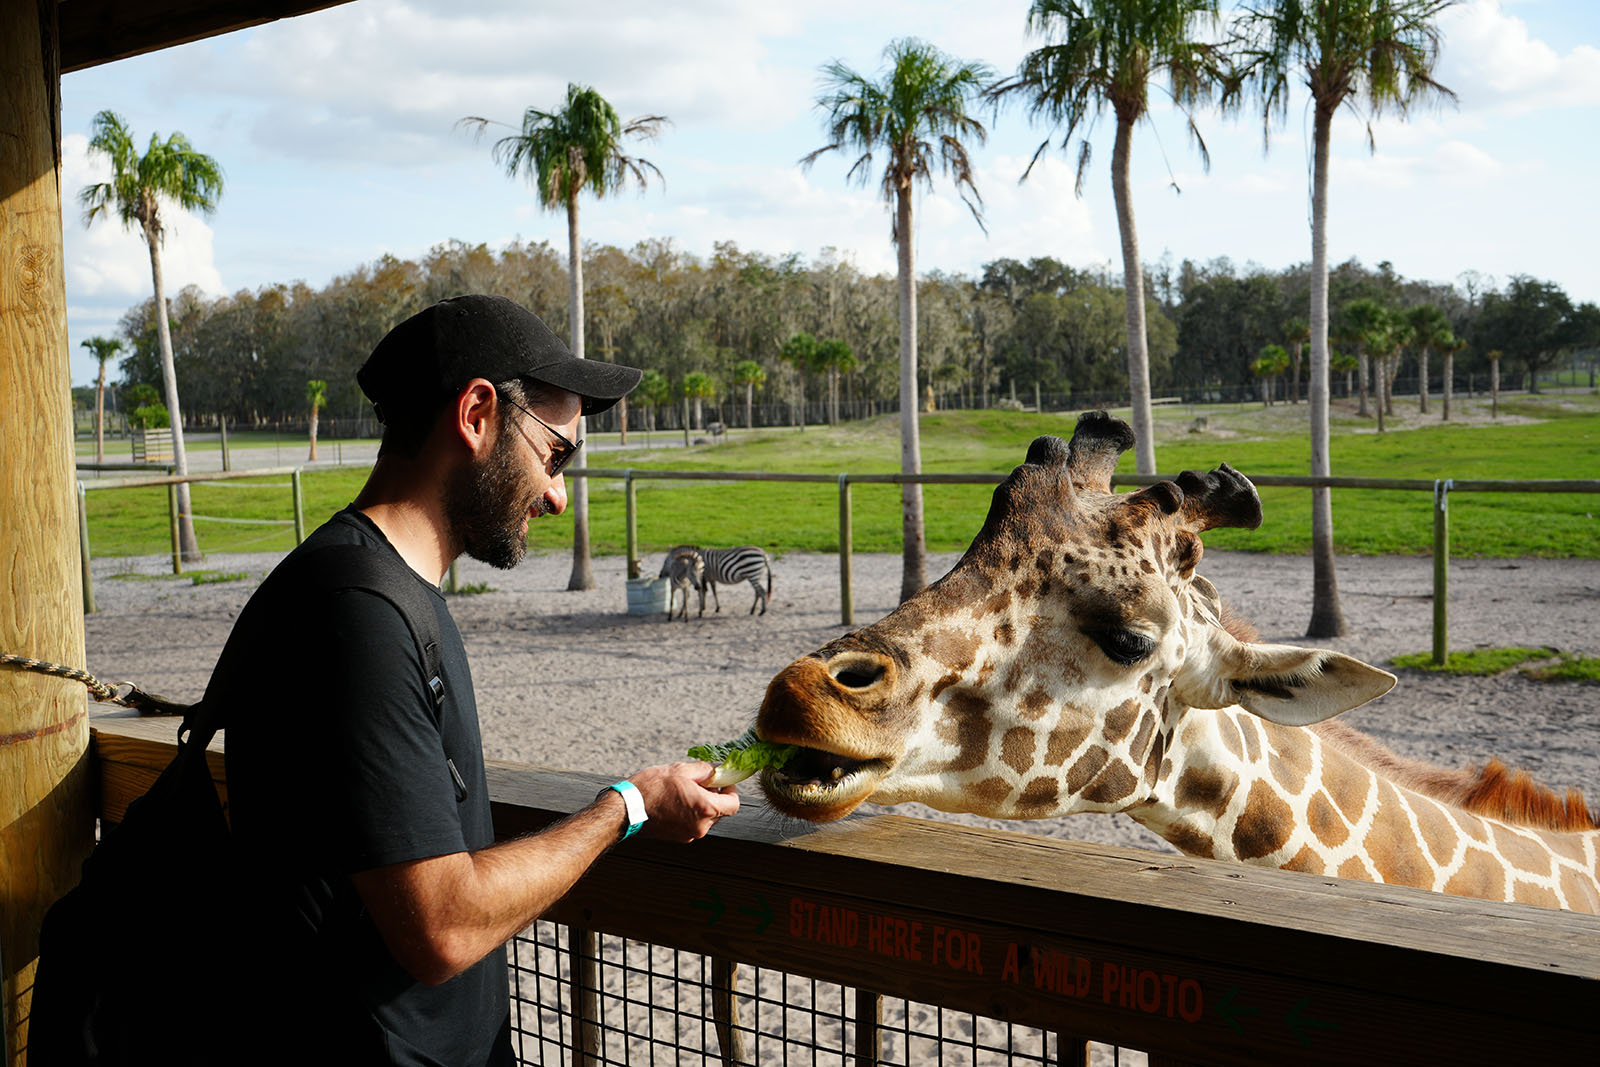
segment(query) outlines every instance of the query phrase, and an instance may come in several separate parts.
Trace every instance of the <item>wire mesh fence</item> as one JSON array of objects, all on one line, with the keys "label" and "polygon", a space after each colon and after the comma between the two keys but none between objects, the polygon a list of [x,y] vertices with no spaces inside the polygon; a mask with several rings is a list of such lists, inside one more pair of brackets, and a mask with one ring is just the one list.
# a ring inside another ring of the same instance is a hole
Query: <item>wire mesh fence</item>
[{"label": "wire mesh fence", "polygon": [[[768,1065],[834,1067],[855,1064],[889,1067],[1018,1067],[1083,1062],[1083,1046],[1067,1040],[1067,1059],[1061,1057],[1063,1037],[1043,1030],[874,993],[771,968],[729,962],[696,953],[540,921],[511,944],[512,1022],[520,1063],[532,1065]],[[1094,1062],[1143,1062],[1142,1055],[1097,1048]]]}]

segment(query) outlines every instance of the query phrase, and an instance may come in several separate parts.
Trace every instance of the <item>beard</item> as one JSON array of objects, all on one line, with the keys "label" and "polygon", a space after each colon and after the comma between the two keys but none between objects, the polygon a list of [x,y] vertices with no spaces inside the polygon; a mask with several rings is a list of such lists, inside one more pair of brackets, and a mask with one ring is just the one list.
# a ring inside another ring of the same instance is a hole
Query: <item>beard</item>
[{"label": "beard", "polygon": [[453,539],[473,558],[502,570],[515,567],[527,550],[523,521],[549,513],[549,502],[529,485],[524,463],[518,456],[512,433],[504,426],[492,451],[484,460],[469,464],[455,474],[445,488],[445,512]]}]

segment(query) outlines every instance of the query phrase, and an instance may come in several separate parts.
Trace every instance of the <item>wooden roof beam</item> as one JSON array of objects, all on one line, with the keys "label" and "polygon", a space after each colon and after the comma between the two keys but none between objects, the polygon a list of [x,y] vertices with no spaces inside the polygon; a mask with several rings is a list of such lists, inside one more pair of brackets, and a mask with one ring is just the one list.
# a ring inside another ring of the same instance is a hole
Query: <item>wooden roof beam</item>
[{"label": "wooden roof beam", "polygon": [[66,73],[237,30],[340,5],[349,0],[227,0],[221,3],[204,0],[60,0],[57,7],[61,73]]}]

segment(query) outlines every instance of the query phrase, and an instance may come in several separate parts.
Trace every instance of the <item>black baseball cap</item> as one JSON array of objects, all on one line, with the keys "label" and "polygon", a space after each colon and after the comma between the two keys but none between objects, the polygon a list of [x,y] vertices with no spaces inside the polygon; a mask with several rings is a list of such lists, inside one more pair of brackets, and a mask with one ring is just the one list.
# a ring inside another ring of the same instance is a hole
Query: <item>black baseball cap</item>
[{"label": "black baseball cap", "polygon": [[441,301],[404,320],[386,334],[357,373],[358,384],[376,408],[380,421],[402,409],[418,409],[457,391],[476,377],[498,383],[517,378],[531,379],[572,392],[582,398],[582,413],[589,416],[611,408],[640,382],[642,370],[611,363],[578,358],[536,315],[510,299],[474,293]]}]

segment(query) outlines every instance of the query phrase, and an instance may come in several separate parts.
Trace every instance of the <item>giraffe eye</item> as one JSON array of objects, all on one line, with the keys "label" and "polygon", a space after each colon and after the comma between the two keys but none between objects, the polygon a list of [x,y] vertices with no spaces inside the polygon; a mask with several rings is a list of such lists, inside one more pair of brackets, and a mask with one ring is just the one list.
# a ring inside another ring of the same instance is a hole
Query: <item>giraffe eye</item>
[{"label": "giraffe eye", "polygon": [[1108,658],[1123,666],[1131,666],[1150,655],[1156,647],[1155,640],[1138,632],[1123,628],[1109,628],[1090,634]]}]

